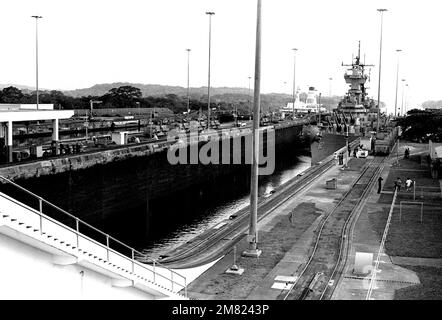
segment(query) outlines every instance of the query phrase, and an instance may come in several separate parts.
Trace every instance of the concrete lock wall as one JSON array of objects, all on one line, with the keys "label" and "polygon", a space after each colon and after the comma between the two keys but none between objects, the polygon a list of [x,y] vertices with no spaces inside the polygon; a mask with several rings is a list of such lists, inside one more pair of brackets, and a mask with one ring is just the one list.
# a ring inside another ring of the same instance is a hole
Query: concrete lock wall
[{"label": "concrete lock wall", "polygon": [[59,266],[52,263],[52,255],[0,234],[0,255],[1,259],[0,268],[0,300],[3,299],[153,299],[153,296],[132,287],[122,288],[112,286],[110,278],[78,265]]},{"label": "concrete lock wall", "polygon": [[[59,205],[64,209],[88,221],[98,220],[111,216],[116,212],[137,212],[141,204],[149,205],[146,201],[154,200],[178,191],[202,184],[209,181],[213,181],[219,177],[238,172],[251,172],[248,165],[199,165],[184,164],[172,165],[168,163],[166,151],[152,153],[147,146],[133,146],[125,148],[93,154],[44,161],[12,167],[0,169],[0,174],[8,178],[14,178],[16,182]],[[276,131],[276,153],[281,152],[289,153],[291,149],[299,148],[300,144],[297,135],[301,132],[301,127],[289,127]],[[20,199],[21,193],[11,195]],[[243,144],[242,153],[243,162],[245,153]],[[0,186],[4,191],[6,186]],[[59,203],[62,198],[64,203]],[[230,154],[231,160],[234,155]]]}]

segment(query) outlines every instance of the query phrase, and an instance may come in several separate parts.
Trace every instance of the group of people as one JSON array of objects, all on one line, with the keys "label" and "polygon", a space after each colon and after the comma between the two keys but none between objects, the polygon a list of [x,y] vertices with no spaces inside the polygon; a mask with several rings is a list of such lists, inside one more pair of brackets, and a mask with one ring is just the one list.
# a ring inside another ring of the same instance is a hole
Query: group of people
[{"label": "group of people", "polygon": [[[414,183],[415,182],[408,177],[405,181],[406,192],[407,191],[409,191],[413,185]],[[397,176],[396,182],[395,180],[394,187],[396,190],[396,187],[399,192],[402,185],[402,181],[399,176],[398,178]]]},{"label": "group of people", "polygon": [[[399,193],[401,187],[403,183],[400,177],[397,177],[397,178],[394,183],[394,187],[395,191],[397,189]],[[406,191],[409,191],[412,187],[414,185],[414,181],[407,177],[407,179],[405,181],[405,185]],[[379,177],[378,180],[378,194],[381,193],[383,177]]]}]

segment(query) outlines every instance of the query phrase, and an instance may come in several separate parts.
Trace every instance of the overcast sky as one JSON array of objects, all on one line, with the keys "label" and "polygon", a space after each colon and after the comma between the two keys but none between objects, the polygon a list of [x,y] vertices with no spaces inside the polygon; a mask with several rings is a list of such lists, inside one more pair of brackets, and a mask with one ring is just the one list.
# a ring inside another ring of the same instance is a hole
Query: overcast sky
[{"label": "overcast sky", "polygon": [[[35,21],[30,15],[42,15],[44,19],[39,20],[39,43],[40,87],[52,89],[72,89],[89,87],[97,83],[126,82],[187,86],[187,48],[191,48],[191,87],[207,86],[208,50],[208,18],[205,11],[215,11],[212,21],[212,86],[248,87],[248,77],[253,76],[256,11],[256,0],[39,0],[1,0],[0,25],[2,43],[0,53],[0,82],[35,86]],[[395,99],[397,48],[403,49],[400,62],[400,79],[405,79],[410,88],[405,96],[410,105],[428,100],[442,100],[442,92],[440,84],[442,48],[440,37],[442,29],[442,2],[438,0],[383,0],[364,1],[344,0],[263,0],[262,71],[262,92],[291,92],[293,80],[293,47],[298,48],[296,67],[296,84],[305,92],[308,86],[314,86],[324,95],[328,95],[331,78],[332,95],[344,95],[347,89],[343,76],[345,69],[340,62],[351,63],[352,53],[356,54],[359,40],[367,64],[372,63],[369,95],[377,99],[380,27],[380,16],[376,8],[387,8],[384,19],[381,99],[393,110]],[[402,103],[402,93],[399,89],[398,103]]]}]

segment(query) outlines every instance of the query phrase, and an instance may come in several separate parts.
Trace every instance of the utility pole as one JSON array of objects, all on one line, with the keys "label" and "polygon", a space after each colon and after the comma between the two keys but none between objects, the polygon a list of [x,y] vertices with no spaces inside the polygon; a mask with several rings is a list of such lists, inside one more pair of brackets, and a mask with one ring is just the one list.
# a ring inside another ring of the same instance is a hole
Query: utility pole
[{"label": "utility pole", "polygon": [[259,169],[258,165],[259,157],[259,136],[260,114],[260,95],[261,61],[261,0],[257,0],[257,13],[256,36],[255,61],[254,97],[253,133],[252,164],[251,180],[250,213],[250,224],[247,238],[249,243],[249,249],[243,252],[243,256],[255,257],[259,257],[262,251],[258,249],[257,211],[258,201],[258,181]]}]

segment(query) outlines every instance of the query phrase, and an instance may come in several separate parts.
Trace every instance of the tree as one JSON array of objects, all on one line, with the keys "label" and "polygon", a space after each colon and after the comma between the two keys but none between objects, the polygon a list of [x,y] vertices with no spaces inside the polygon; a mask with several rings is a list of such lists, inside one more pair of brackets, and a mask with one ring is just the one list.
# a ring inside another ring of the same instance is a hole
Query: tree
[{"label": "tree", "polygon": [[130,86],[122,86],[117,88],[112,88],[108,93],[103,96],[104,104],[110,104],[115,107],[122,108],[132,107],[136,107],[136,103],[134,102],[138,102],[142,96],[141,90],[138,88]]},{"label": "tree", "polygon": [[2,92],[1,97],[1,101],[4,103],[21,103],[24,101],[22,101],[24,97],[23,93],[18,88],[11,86],[3,89]]}]

